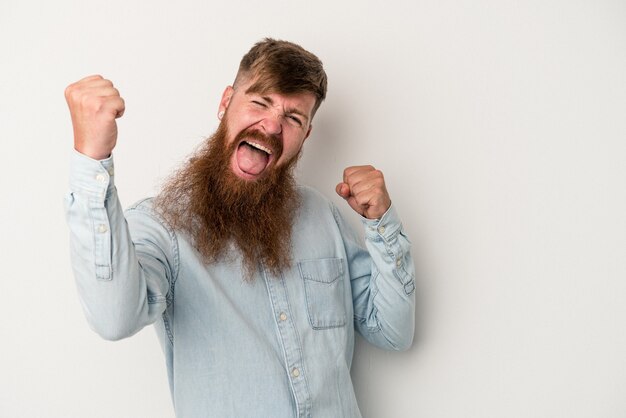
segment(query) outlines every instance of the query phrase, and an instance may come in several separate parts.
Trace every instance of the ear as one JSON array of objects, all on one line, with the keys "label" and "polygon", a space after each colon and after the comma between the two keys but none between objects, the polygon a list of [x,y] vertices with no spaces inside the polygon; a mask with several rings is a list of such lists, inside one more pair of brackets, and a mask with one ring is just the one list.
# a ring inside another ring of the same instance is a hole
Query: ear
[{"label": "ear", "polygon": [[309,136],[312,130],[313,125],[311,123],[309,126],[306,134],[303,141],[307,139]]},{"label": "ear", "polygon": [[[231,99],[234,92],[234,90],[232,86],[227,86],[224,91],[221,98],[218,110],[218,115],[223,114],[225,112],[229,105]],[[221,119],[222,118],[218,116],[218,118],[220,118]]]}]

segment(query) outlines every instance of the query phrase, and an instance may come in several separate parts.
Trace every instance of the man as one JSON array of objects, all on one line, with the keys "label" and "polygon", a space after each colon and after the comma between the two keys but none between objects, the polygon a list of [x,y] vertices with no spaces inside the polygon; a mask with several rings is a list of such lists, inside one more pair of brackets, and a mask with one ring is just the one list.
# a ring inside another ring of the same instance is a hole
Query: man
[{"label": "man", "polygon": [[292,170],[311,131],[313,116],[326,95],[326,75],[317,56],[292,43],[267,39],[258,43],[243,57],[234,84],[225,89],[218,108],[219,128],[209,141],[171,178],[157,198],[140,201],[123,214],[114,185],[112,151],[117,141],[116,119],[124,114],[124,102],[110,81],[94,75],[71,85],[65,90],[74,129],[75,146],[66,208],[71,234],[72,263],[84,310],[91,327],[106,339],[115,340],[133,335],[148,324],[154,324],[165,355],[172,397],[178,417],[360,417],[350,376],[355,329],[368,341],[382,348],[401,350],[411,346],[414,324],[414,270],[407,240],[387,192],[382,174],[370,166],[348,167],[335,191],[363,218],[367,250],[361,246],[333,204],[311,189],[295,185]]}]

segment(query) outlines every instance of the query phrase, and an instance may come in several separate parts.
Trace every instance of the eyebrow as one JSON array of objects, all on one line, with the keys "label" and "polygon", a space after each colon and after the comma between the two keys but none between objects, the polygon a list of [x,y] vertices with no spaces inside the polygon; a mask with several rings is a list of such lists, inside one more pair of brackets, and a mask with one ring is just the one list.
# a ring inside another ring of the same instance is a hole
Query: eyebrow
[{"label": "eyebrow", "polygon": [[[305,122],[308,122],[308,116],[303,113],[303,112],[296,108],[285,108],[285,113],[298,115],[305,119]],[[262,96],[262,99],[266,101],[271,105],[275,104],[274,103],[272,99],[270,97],[266,96]]]}]

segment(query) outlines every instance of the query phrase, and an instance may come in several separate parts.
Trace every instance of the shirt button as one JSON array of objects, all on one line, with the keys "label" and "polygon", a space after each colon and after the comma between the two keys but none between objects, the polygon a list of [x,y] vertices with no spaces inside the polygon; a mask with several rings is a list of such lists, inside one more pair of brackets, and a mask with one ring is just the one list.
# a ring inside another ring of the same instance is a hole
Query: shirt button
[{"label": "shirt button", "polygon": [[294,368],[292,371],[292,376],[294,377],[298,377],[300,376],[300,372],[298,368]]},{"label": "shirt button", "polygon": [[103,233],[107,232],[108,229],[106,225],[102,224],[101,223],[98,227],[98,231],[99,233]]},{"label": "shirt button", "polygon": [[103,174],[97,174],[95,178],[96,178],[97,181],[101,183],[105,182],[106,178]]},{"label": "shirt button", "polygon": [[402,265],[402,261],[399,257],[396,261],[396,266],[399,267]]},{"label": "shirt button", "polygon": [[285,321],[287,319],[287,315],[283,312],[281,312],[279,316],[279,318],[281,321]]},{"label": "shirt button", "polygon": [[378,229],[378,231],[380,234],[384,234],[385,230],[385,227],[384,226],[380,226]]}]

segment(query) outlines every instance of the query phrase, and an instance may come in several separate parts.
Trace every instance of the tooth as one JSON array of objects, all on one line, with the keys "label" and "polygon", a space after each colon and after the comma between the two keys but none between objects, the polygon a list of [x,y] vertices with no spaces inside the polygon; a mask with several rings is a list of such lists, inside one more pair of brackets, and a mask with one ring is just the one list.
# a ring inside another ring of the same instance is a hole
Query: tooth
[{"label": "tooth", "polygon": [[247,141],[245,142],[252,146],[263,151],[264,151],[270,155],[272,154],[271,150],[257,143],[249,141]]}]

